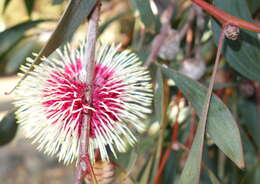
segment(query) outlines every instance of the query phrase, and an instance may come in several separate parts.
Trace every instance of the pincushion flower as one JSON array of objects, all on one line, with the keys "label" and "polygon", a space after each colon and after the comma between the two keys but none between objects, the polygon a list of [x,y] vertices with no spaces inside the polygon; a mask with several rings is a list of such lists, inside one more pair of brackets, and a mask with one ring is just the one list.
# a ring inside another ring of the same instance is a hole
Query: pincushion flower
[{"label": "pincushion flower", "polygon": [[[85,93],[90,87],[86,82],[86,74],[84,54],[85,50],[84,43],[78,49],[72,50],[69,46],[65,47],[63,51],[57,50],[60,59],[43,58],[41,64],[36,66],[16,90],[16,100],[14,104],[18,109],[16,112],[17,118],[27,137],[32,139],[34,143],[38,145],[38,149],[51,156],[55,155],[66,164],[70,163],[79,158],[79,153],[81,130],[84,113],[91,111],[92,113],[90,124],[89,151],[89,155],[92,162],[94,161],[94,151],[99,149],[102,160],[108,160],[108,149],[116,156],[116,151],[123,152],[126,150],[128,144],[132,145],[137,141],[133,131],[142,131],[144,127],[144,120],[150,112],[150,107],[152,100],[152,88],[149,73],[145,68],[141,66],[141,62],[137,56],[129,51],[118,52],[116,47],[110,46],[99,46],[96,50],[96,55],[93,86],[92,105],[85,99]],[[22,71],[27,72],[33,60],[29,58],[26,65],[21,67]]]}]

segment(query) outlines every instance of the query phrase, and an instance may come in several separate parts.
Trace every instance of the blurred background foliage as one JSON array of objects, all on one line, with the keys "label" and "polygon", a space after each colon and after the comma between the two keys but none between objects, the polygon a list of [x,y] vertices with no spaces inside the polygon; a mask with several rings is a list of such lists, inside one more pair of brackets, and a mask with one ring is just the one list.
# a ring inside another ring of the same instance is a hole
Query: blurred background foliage
[{"label": "blurred background foliage", "polygon": [[[170,20],[170,28],[156,58],[156,64],[149,65],[154,87],[154,98],[153,113],[147,120],[147,131],[140,135],[138,144],[134,148],[130,147],[126,153],[120,154],[117,160],[112,158],[115,168],[114,183],[178,183],[193,140],[201,112],[206,92],[206,88],[201,85],[208,86],[216,53],[216,45],[220,29],[220,24],[189,1],[183,0],[176,0]],[[204,146],[201,176],[201,183],[250,184],[256,184],[260,182],[259,148],[260,144],[260,52],[259,35],[242,29],[238,41],[226,41],[217,75],[215,87],[215,95],[212,100]],[[0,0],[0,69],[1,81],[16,74],[19,70],[19,66],[25,62],[25,58],[31,56],[35,52],[47,56],[67,41],[71,41],[74,48],[85,36],[87,17],[97,0],[76,0],[72,1],[60,0]],[[160,33],[165,17],[164,13],[168,6],[169,0],[103,0],[99,30],[99,39],[107,43],[121,43],[123,49],[132,49],[145,63],[151,53],[154,40]],[[214,0],[213,3],[218,7],[231,14],[249,21],[260,22],[260,0]],[[0,123],[0,146],[7,145],[16,135],[17,127],[11,105],[5,105],[13,100],[6,101],[7,96],[1,96],[0,112],[5,116]],[[5,86],[1,86],[3,92],[13,87],[16,83],[9,83]],[[62,20],[57,22],[66,9]],[[245,160],[245,165],[244,169],[237,168],[243,166]],[[197,155],[193,155],[195,161]]]}]

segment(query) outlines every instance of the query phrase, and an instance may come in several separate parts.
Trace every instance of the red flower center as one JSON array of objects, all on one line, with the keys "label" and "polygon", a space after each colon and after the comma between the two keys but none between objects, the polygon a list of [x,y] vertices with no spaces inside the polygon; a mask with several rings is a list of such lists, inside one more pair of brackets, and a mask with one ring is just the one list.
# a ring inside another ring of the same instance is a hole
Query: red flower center
[{"label": "red flower center", "polygon": [[118,110],[121,109],[122,102],[120,102],[120,96],[124,90],[123,89],[124,86],[120,80],[115,80],[114,71],[109,70],[109,68],[100,64],[95,66],[95,73],[93,87],[92,102],[92,106],[85,100],[85,93],[88,88],[88,84],[79,80],[79,74],[82,69],[81,61],[79,59],[76,64],[72,64],[65,66],[64,71],[53,71],[46,83],[46,86],[43,90],[43,97],[47,100],[44,100],[43,105],[46,109],[46,118],[51,119],[53,123],[62,123],[61,131],[68,131],[72,128],[78,131],[78,136],[80,136],[83,119],[83,114],[91,111],[90,136],[92,138],[96,137],[96,134],[106,132],[106,128],[114,125],[112,123],[119,120],[118,114]]}]

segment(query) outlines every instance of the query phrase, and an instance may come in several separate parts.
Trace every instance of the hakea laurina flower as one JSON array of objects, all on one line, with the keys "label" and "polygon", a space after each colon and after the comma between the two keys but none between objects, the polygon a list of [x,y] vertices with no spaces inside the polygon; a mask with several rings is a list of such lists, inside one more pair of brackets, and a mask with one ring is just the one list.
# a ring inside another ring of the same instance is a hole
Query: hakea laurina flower
[{"label": "hakea laurina flower", "polygon": [[[113,46],[99,46],[96,52],[96,59],[94,80],[93,84],[92,107],[86,99],[84,94],[90,87],[86,82],[86,70],[84,66],[84,56],[85,48],[83,43],[79,49],[72,50],[69,46],[65,47],[64,51],[57,50],[60,59],[53,59],[43,58],[43,62],[35,68],[16,90],[17,99],[15,105],[18,109],[16,113],[18,121],[22,126],[27,137],[33,139],[33,143],[37,144],[39,150],[43,150],[48,155],[55,155],[67,164],[72,162],[78,158],[82,123],[84,114],[92,110],[92,115],[90,125],[90,138],[89,151],[90,159],[94,162],[94,151],[99,149],[102,160],[108,160],[108,148],[116,157],[116,149],[120,152],[125,152],[128,144],[133,145],[136,139],[131,130],[143,131],[144,126],[143,122],[147,115],[150,111],[149,107],[152,100],[152,92],[149,73],[142,65],[137,56],[129,51],[118,52]],[[32,63],[32,59],[28,59],[27,65],[20,67],[25,73]]]}]

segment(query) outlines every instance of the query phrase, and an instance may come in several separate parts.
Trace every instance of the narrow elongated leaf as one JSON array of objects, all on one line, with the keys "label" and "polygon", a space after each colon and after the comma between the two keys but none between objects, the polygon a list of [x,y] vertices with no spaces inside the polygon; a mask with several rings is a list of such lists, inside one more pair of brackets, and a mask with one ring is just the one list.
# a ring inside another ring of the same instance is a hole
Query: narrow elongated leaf
[{"label": "narrow elongated leaf", "polygon": [[[260,82],[260,45],[257,36],[257,34],[246,30],[241,29],[239,37],[236,41],[226,39],[224,43],[223,49],[223,53],[229,64],[233,68],[244,76],[252,80]],[[215,6],[224,11],[244,20],[251,22],[253,21],[250,14],[247,4],[245,0],[231,0],[227,1],[219,0],[213,0]],[[221,29],[221,25],[214,19],[212,19],[213,24],[212,25],[213,30],[214,34],[215,42],[217,44]]]},{"label": "narrow elongated leaf", "polygon": [[23,36],[25,32],[34,27],[38,24],[44,22],[48,20],[37,20],[35,21],[27,21],[14,26],[9,28],[2,32],[0,32],[0,57],[7,51],[17,43]]},{"label": "narrow elongated leaf", "polygon": [[204,167],[207,172],[212,184],[221,184],[217,177],[215,175],[209,168],[204,165]]},{"label": "narrow elongated leaf", "polygon": [[155,158],[151,157],[150,158],[147,164],[146,165],[144,172],[142,175],[140,182],[140,184],[145,184],[149,183],[149,180],[151,172],[153,160]]},{"label": "narrow elongated leaf", "polygon": [[17,44],[16,45],[13,49],[9,51],[5,58],[7,61],[6,65],[5,63],[4,71],[6,75],[14,74],[19,70],[19,66],[24,63],[26,57],[32,53],[37,47],[37,42],[34,40],[23,40]]},{"label": "narrow elongated leaf", "polygon": [[138,155],[135,149],[134,148],[131,152],[127,168],[126,169],[127,172],[126,173],[127,176],[130,175],[130,174],[133,170],[136,164],[136,163],[138,156]]},{"label": "narrow elongated leaf", "polygon": [[17,129],[17,125],[15,117],[14,112],[9,112],[0,122],[0,145],[4,145],[10,142],[15,136]]},{"label": "narrow elongated leaf", "polygon": [[[89,14],[95,5],[97,1],[98,0],[70,0],[69,4],[65,11],[63,15],[60,19],[58,24],[55,30],[49,39],[46,44],[41,50],[38,55],[35,59],[32,66],[31,65],[30,71],[32,71],[34,67],[34,65],[39,65],[42,61],[40,58],[43,56],[47,57],[54,51],[63,43],[69,39],[78,27]],[[23,77],[17,84],[13,90],[11,92],[26,78],[28,73],[23,76]]]},{"label": "narrow elongated leaf", "polygon": [[156,74],[156,82],[154,94],[154,106],[156,117],[156,118],[159,123],[162,122],[164,114],[163,111],[163,101],[164,103],[163,96],[163,80],[161,70],[162,69],[158,68]]},{"label": "narrow elongated leaf", "polygon": [[89,14],[93,8],[96,3],[96,0],[70,0],[69,4],[59,22],[55,30],[46,44],[41,50],[37,58],[35,59],[34,64],[38,64],[42,61],[39,59],[43,56],[47,57],[48,56],[63,43],[69,39],[78,27]]},{"label": "narrow elongated leaf", "polygon": [[28,15],[30,16],[33,10],[34,5],[35,1],[36,0],[24,0],[24,1]]},{"label": "narrow elongated leaf", "polygon": [[177,173],[179,166],[179,162],[181,158],[182,152],[183,151],[172,151],[170,156],[166,164],[163,175],[163,183],[171,183],[173,184],[176,179]]},{"label": "narrow elongated leaf", "polygon": [[260,7],[260,1],[258,0],[247,0],[247,1],[250,11],[252,14],[256,12],[258,8],[259,10]]},{"label": "narrow elongated leaf", "polygon": [[[192,145],[189,155],[182,172],[180,179],[180,184],[187,184],[192,183],[197,184],[199,183],[201,167],[202,158],[203,150],[204,139],[205,131],[204,126],[202,120],[200,120]],[[205,99],[202,100],[204,100],[203,103],[205,103]],[[202,114],[202,111],[201,114],[200,118],[203,119],[201,118]],[[185,96],[185,91],[184,94]]]},{"label": "narrow elongated leaf", "polygon": [[160,124],[160,128],[157,146],[155,155],[154,164],[151,175],[151,179],[153,180],[157,173],[159,167],[161,155],[162,155],[163,142],[167,125],[166,115],[165,113],[166,109],[165,106],[169,104],[165,104],[167,100],[165,94],[165,87],[163,83],[164,82],[163,79],[161,70],[158,66],[156,74],[156,82],[154,98],[154,105],[156,116],[156,118]]},{"label": "narrow elongated leaf", "polygon": [[99,26],[98,30],[98,34],[101,35],[106,28],[112,23],[115,21],[116,21],[127,15],[128,15],[129,12],[123,12],[119,14],[105,22],[103,24]]},{"label": "narrow elongated leaf", "polygon": [[239,104],[239,111],[241,116],[240,118],[240,122],[242,122],[247,129],[247,130],[250,134],[257,145],[259,148],[260,146],[260,136],[259,132],[260,128],[259,121],[259,117],[257,109],[257,104],[244,99],[240,99]]},{"label": "narrow elongated leaf", "polygon": [[4,13],[7,7],[11,1],[12,0],[5,0],[3,10]]},{"label": "narrow elongated leaf", "polygon": [[[213,140],[220,149],[235,163],[240,167],[244,167],[244,160],[241,141],[239,130],[235,121],[232,115],[228,109],[217,96],[213,95],[211,99],[210,107],[208,115],[207,126],[207,131]],[[168,77],[174,80],[177,86],[182,90],[184,94],[191,103],[200,117],[201,117],[203,107],[204,99],[206,95],[207,89],[199,83],[173,70],[166,68],[162,68],[162,72]],[[196,159],[196,155],[194,155],[194,159]]]},{"label": "narrow elongated leaf", "polygon": [[52,0],[52,5],[57,5],[62,3],[64,1],[62,0]]},{"label": "narrow elongated leaf", "polygon": [[150,31],[154,31],[156,23],[156,20],[151,8],[150,1],[148,0],[131,0],[131,2],[135,10],[139,13],[141,20],[147,30],[148,29]]}]

